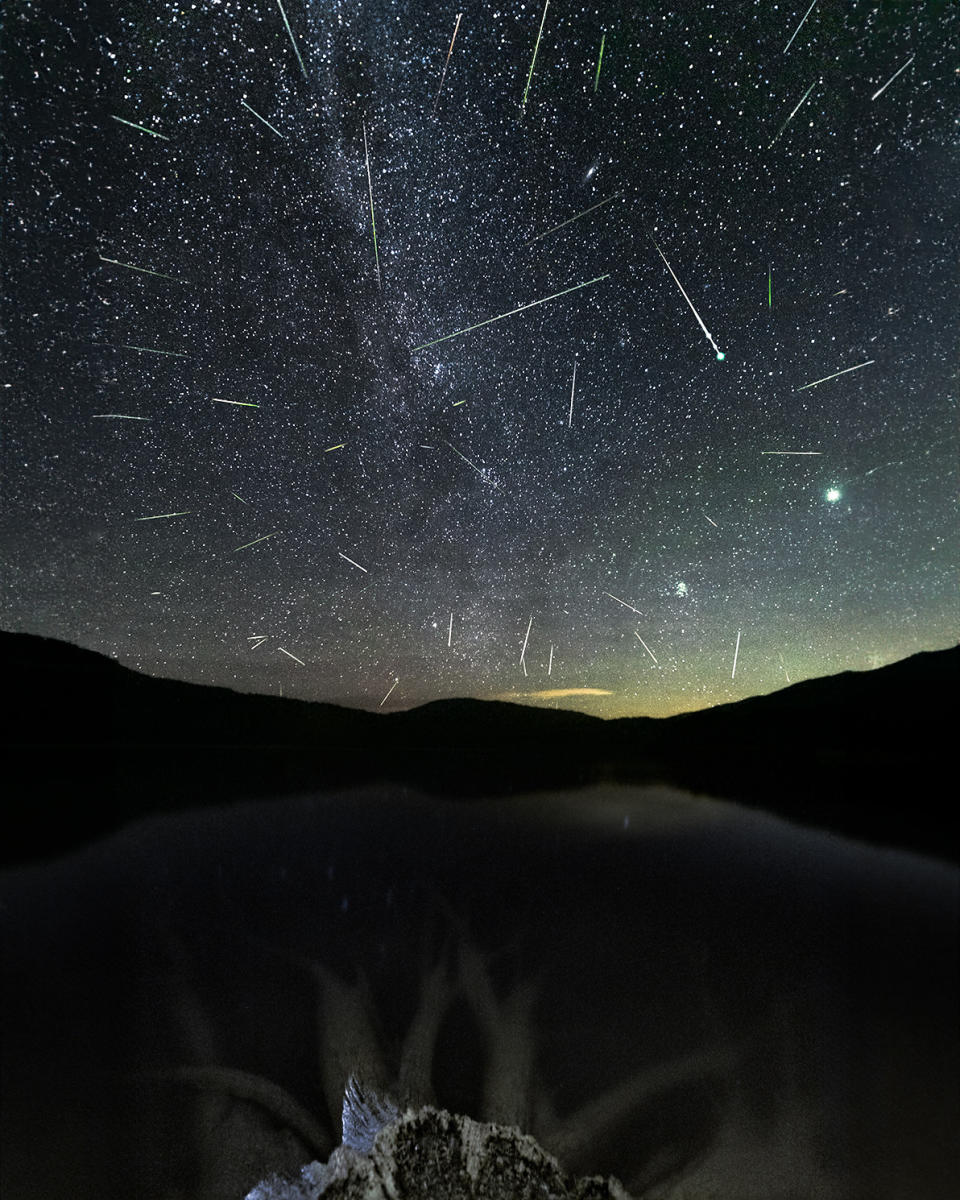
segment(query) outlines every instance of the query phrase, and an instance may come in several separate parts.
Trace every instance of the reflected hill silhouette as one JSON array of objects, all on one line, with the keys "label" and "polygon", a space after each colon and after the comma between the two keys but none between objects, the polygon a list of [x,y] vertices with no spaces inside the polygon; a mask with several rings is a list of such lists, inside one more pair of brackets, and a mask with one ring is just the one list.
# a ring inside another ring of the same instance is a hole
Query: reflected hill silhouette
[{"label": "reflected hill silhouette", "polygon": [[28,634],[0,632],[0,667],[13,711],[0,734],[10,787],[4,862],[13,863],[59,855],[149,813],[349,786],[391,783],[450,798],[506,795],[610,783],[663,783],[763,808],[781,816],[864,840],[957,860],[957,846],[943,827],[943,782],[950,774],[951,711],[960,674],[960,647],[918,654],[884,668],[809,680],[768,695],[664,719],[628,718],[606,721],[580,713],[469,699],[439,700],[405,712],[373,713],[327,704],[249,694],[143,675],[93,651]]}]

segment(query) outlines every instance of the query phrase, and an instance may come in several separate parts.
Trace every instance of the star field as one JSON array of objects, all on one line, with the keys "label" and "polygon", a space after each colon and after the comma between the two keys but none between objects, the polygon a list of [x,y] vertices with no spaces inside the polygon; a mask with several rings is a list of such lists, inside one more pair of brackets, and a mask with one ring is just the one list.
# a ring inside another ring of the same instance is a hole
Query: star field
[{"label": "star field", "polygon": [[810,676],[870,667],[956,642],[957,256],[960,223],[959,12],[949,4],[520,4],[242,2],[45,4],[17,0],[2,14],[6,193],[3,236],[3,626],[71,640],[153,674],[386,710],[453,695],[517,697],[610,716],[671,713],[770,691]]}]

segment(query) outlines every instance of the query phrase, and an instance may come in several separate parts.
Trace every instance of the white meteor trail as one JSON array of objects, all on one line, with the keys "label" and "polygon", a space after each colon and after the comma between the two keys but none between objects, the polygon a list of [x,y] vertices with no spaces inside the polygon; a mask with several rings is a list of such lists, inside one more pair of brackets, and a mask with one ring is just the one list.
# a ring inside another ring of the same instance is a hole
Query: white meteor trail
[{"label": "white meteor trail", "polygon": [[735,678],[736,669],[741,635],[741,631],[738,630],[731,678]]},{"label": "white meteor trail", "polygon": [[573,368],[573,375],[571,389],[570,402],[568,420],[568,428],[572,426],[572,420],[574,401],[576,378],[577,361],[575,357]]},{"label": "white meteor trail", "polygon": [[520,664],[525,667],[525,654],[528,642],[530,631],[532,627],[532,613],[531,615],[528,624],[527,630],[524,639],[520,659]]},{"label": "white meteor trail", "polygon": [[871,101],[875,101],[906,68],[911,64],[915,57],[914,53],[892,77],[876,92],[871,97]]},{"label": "white meteor trail", "polygon": [[247,103],[245,99],[241,98],[241,104],[246,108],[265,125],[278,136],[283,139],[285,136],[260,114]]},{"label": "white meteor trail", "polygon": [[618,603],[639,615],[644,615],[638,609],[608,592],[604,592],[603,594],[613,599]]},{"label": "white meteor trail", "polygon": [[277,647],[280,651],[304,667],[306,664],[296,656],[286,650],[282,647]]},{"label": "white meteor trail", "polygon": [[133,264],[126,263],[106,257],[97,252],[99,259],[103,262],[135,271],[181,283],[186,282],[176,277],[137,266]]},{"label": "white meteor trail", "polygon": [[873,364],[876,360],[869,360],[849,368],[844,369],[821,379],[812,382],[797,389],[797,391],[808,389],[846,373],[861,369],[867,365]]},{"label": "white meteor trail", "polygon": [[790,122],[816,85],[819,80],[815,79],[796,106],[783,123],[774,138],[769,144],[768,149],[778,140],[786,127]]},{"label": "white meteor trail", "polygon": [[381,701],[379,707],[383,707],[389,697],[399,682],[399,678],[396,677],[391,687]]},{"label": "white meteor trail", "polygon": [[448,630],[448,648],[450,648],[452,643],[452,633],[453,619],[454,615],[451,611]]},{"label": "white meteor trail", "polygon": [[716,522],[711,519],[707,514],[704,514],[705,518],[709,523],[715,527],[719,528]]},{"label": "white meteor trail", "polygon": [[283,7],[282,0],[278,0],[278,5],[295,53],[300,66],[305,78],[309,80],[306,70],[285,11]]},{"label": "white meteor trail", "polygon": [[789,49],[800,30],[812,11],[818,0],[813,0],[810,6],[799,24],[784,49],[783,53],[786,53]]},{"label": "white meteor trail", "polygon": [[364,567],[357,563],[341,552],[338,552],[339,556],[352,565],[356,567],[360,570],[365,573],[369,573],[367,568]]},{"label": "white meteor trail", "polygon": [[765,450],[760,453],[766,455],[793,456],[821,456],[824,452],[804,451],[793,451],[771,450]]},{"label": "white meteor trail", "polygon": [[668,270],[673,278],[708,340],[715,350],[717,359],[721,361],[725,358],[725,354],[718,348],[714,340],[678,279],[656,242],[652,242],[666,265]]},{"label": "white meteor trail", "polygon": [[490,484],[499,490],[499,485],[493,480],[489,479],[485,471],[479,467],[464,455],[454,446],[444,439],[445,444],[479,475],[483,481]]},{"label": "white meteor trail", "polygon": [[382,291],[382,279],[379,259],[375,221],[371,174],[365,126],[365,122],[362,122],[363,137],[368,185],[374,249],[378,288]]},{"label": "white meteor trail", "polygon": [[644,649],[654,662],[654,663],[658,665],[658,661],[653,653],[640,636],[638,632],[634,631],[636,636],[640,642]]},{"label": "white meteor trail", "polygon": [[579,213],[563,221],[531,239],[524,244],[525,247],[531,245],[536,241],[558,230],[603,206],[615,199],[625,194],[621,191],[605,199],[598,202]]},{"label": "white meteor trail", "polygon": [[109,413],[107,414],[92,414],[92,419],[120,419],[149,422],[153,419],[134,415],[124,414]]},{"label": "white meteor trail", "polygon": [[551,643],[550,647],[548,665],[548,676],[552,676],[552,667],[553,653],[554,647]]},{"label": "white meteor trail", "polygon": [[457,15],[454,30],[447,56],[442,72],[437,94],[434,105],[434,113],[436,111],[445,78],[446,73],[463,13],[462,12]]},{"label": "white meteor trail", "polygon": [[237,406],[252,407],[259,407],[259,404],[250,402],[242,402],[220,398],[211,398],[212,402],[229,404]]}]

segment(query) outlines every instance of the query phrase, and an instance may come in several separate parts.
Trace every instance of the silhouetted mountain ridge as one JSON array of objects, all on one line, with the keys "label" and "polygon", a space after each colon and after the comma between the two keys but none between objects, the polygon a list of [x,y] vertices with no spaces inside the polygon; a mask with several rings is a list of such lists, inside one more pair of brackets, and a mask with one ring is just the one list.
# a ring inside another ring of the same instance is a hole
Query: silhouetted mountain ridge
[{"label": "silhouetted mountain ridge", "polygon": [[[13,781],[7,860],[55,853],[146,813],[248,798],[379,783],[407,786],[453,798],[576,787],[599,782],[633,784],[660,781],[745,803],[851,835],[954,857],[952,845],[945,844],[943,779],[949,769],[954,721],[950,717],[960,673],[960,647],[921,654],[877,670],[802,681],[775,693],[665,719],[629,718],[607,721],[576,712],[469,699],[437,700],[406,712],[378,713],[149,677],[81,647],[29,635],[0,632],[0,667],[12,709],[1,735]],[[30,826],[33,813],[42,818],[42,829]]]}]

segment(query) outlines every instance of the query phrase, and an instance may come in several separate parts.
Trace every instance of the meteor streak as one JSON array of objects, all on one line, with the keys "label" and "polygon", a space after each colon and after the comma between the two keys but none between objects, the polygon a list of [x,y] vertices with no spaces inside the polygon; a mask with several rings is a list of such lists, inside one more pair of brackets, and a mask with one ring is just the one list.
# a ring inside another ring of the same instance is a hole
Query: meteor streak
[{"label": "meteor streak", "polygon": [[245,99],[241,98],[241,104],[246,108],[265,125],[278,136],[283,139],[285,136],[260,114],[247,103]]},{"label": "meteor streak", "polygon": [[709,523],[715,527],[719,528],[716,522],[711,519],[708,515],[704,514],[705,518],[707,519]]},{"label": "meteor streak", "polygon": [[531,614],[522,647],[520,659],[520,664],[525,666],[524,660],[530,632],[532,625],[532,614]]},{"label": "meteor streak", "polygon": [[134,519],[137,521],[145,521],[175,517],[182,515],[188,515],[194,510],[183,510],[185,511],[147,516]]},{"label": "meteor streak", "polygon": [[393,684],[381,701],[379,707],[383,707],[389,697],[399,682],[399,678],[396,677]]},{"label": "meteor streak", "polygon": [[568,288],[544,298],[520,306],[514,309],[490,318],[445,336],[414,347],[412,352],[416,352],[451,339],[497,321],[596,283],[609,277],[609,273],[603,275]]},{"label": "meteor streak", "polygon": [[783,53],[786,53],[789,49],[800,30],[800,29],[805,22],[813,8],[816,4],[818,0],[813,0],[810,6],[799,24],[784,49]]},{"label": "meteor streak", "polygon": [[446,445],[476,472],[478,473],[483,481],[491,483],[493,486],[498,488],[499,486],[495,481],[488,479],[485,471],[478,467],[450,443],[444,440]]},{"label": "meteor streak", "polygon": [[766,455],[795,456],[820,456],[824,452],[804,451],[793,451],[771,450],[765,450],[760,453]]},{"label": "meteor streak", "polygon": [[362,123],[363,136],[368,184],[371,217],[378,287],[382,290],[382,280],[379,260],[375,222],[371,175],[365,126],[365,122]]},{"label": "meteor streak", "polygon": [[285,11],[282,4],[282,0],[278,0],[278,5],[285,25],[298,61],[305,78],[309,80],[306,70],[304,65]]},{"label": "meteor streak", "polygon": [[259,407],[259,403],[243,402],[219,398],[212,398],[212,402],[224,403],[238,406],[255,407]]},{"label": "meteor streak", "polygon": [[772,265],[768,270],[768,307],[772,307]]},{"label": "meteor streak", "polygon": [[116,115],[110,114],[113,118],[119,122],[163,140],[171,140],[168,136],[157,132],[146,127],[130,121]]},{"label": "meteor streak", "polygon": [[654,663],[658,665],[658,661],[653,653],[642,639],[637,631],[634,631],[636,636],[640,642],[644,649],[654,662]]},{"label": "meteor streak", "polygon": [[621,191],[589,207],[576,215],[569,218],[529,240],[523,245],[528,246],[534,242],[554,232],[575,221],[624,194],[622,191]]},{"label": "meteor streak", "polygon": [[291,653],[287,651],[282,647],[277,648],[283,653],[304,667],[306,664],[296,656]]},{"label": "meteor streak", "polygon": [[272,538],[279,530],[269,535],[265,535],[236,548],[232,553],[235,553],[241,550],[257,544],[265,540]]},{"label": "meteor streak", "polygon": [[819,80],[815,79],[796,106],[783,123],[768,147],[769,150],[779,138],[788,124],[807,98]]},{"label": "meteor streak", "polygon": [[602,36],[600,49],[597,63],[594,86],[594,93],[596,93],[599,79],[605,41],[605,32]]},{"label": "meteor streak", "polygon": [[741,631],[738,630],[736,642],[735,652],[731,677],[733,679],[735,676],[738,655],[741,635]]},{"label": "meteor streak", "polygon": [[448,632],[448,648],[450,648],[452,641],[452,633],[453,619],[454,615],[451,611]]},{"label": "meteor streak", "polygon": [[139,421],[150,421],[153,419],[133,415],[109,413],[107,414],[92,414],[92,419],[125,419]]},{"label": "meteor streak", "polygon": [[230,492],[234,497],[243,503],[248,504],[248,502],[246,501],[235,492]]},{"label": "meteor streak", "polygon": [[574,362],[572,383],[571,388],[570,403],[568,419],[568,428],[572,426],[572,420],[574,401],[577,361],[575,357]]},{"label": "meteor streak", "polygon": [[869,360],[849,368],[844,369],[821,379],[812,382],[797,389],[797,391],[808,389],[846,373],[861,369],[867,365],[871,365],[876,360]]},{"label": "meteor streak", "polygon": [[188,357],[187,353],[166,351],[129,344],[123,344],[122,348],[168,356],[184,357]]},{"label": "meteor streak", "polygon": [[604,592],[603,594],[613,599],[618,603],[636,613],[642,616],[643,614],[633,606],[615,596],[608,592]]},{"label": "meteor streak", "polygon": [[656,242],[653,242],[656,248],[685,299],[708,340],[709,340],[716,353],[717,360],[721,361],[725,358],[725,354],[718,348],[712,336],[709,332],[669,264]]},{"label": "meteor streak", "polygon": [[367,568],[364,567],[340,552],[338,552],[339,556],[352,565],[356,567],[360,570],[365,573],[369,573]]},{"label": "meteor streak", "polygon": [[135,265],[124,263],[104,256],[98,253],[98,257],[104,262],[154,276],[163,278],[177,282],[185,283],[186,281],[170,275],[139,267]]},{"label": "meteor streak", "polygon": [[525,108],[526,103],[533,72],[549,4],[549,0],[545,0],[545,2],[541,24],[538,34],[528,75],[522,103],[522,109]]},{"label": "meteor streak", "polygon": [[871,97],[871,101],[875,101],[906,68],[911,64],[915,57],[914,53],[892,77],[876,92]]},{"label": "meteor streak", "polygon": [[550,647],[548,663],[548,676],[552,676],[552,663],[554,646],[551,643]]},{"label": "meteor streak", "polygon": [[342,444],[333,445],[325,449],[324,454],[345,447],[345,443],[340,443]]},{"label": "meteor streak", "polygon": [[462,12],[457,15],[454,30],[447,56],[442,72],[437,94],[434,105],[434,113],[435,113],[444,82],[447,69],[452,52],[462,16]]}]

